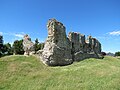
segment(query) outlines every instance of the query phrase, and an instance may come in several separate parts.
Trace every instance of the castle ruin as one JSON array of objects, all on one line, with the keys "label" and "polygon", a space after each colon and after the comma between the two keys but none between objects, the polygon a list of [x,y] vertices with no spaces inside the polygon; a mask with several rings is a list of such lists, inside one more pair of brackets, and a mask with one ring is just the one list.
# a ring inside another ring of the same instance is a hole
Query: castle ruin
[{"label": "castle ruin", "polygon": [[33,55],[35,52],[34,43],[32,42],[30,37],[26,34],[25,36],[24,34],[23,44],[23,48],[25,52],[24,51],[24,55]]},{"label": "castle ruin", "polygon": [[66,29],[64,25],[60,22],[55,19],[50,19],[47,24],[48,34],[47,40],[46,40],[44,48],[41,52],[40,57],[45,64],[51,66],[59,66],[72,64],[74,61],[78,61],[88,58],[101,58],[101,45],[99,41],[95,38],[91,37],[93,36],[88,36],[86,40],[85,35],[78,33],[74,32],[70,32],[68,36],[68,38],[66,34]]}]

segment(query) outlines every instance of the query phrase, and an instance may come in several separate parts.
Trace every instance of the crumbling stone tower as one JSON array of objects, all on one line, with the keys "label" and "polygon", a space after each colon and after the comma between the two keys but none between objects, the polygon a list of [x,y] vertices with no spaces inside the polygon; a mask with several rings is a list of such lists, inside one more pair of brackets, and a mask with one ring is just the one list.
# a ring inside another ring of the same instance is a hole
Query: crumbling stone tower
[{"label": "crumbling stone tower", "polygon": [[66,35],[66,33],[65,26],[61,23],[54,19],[50,19],[47,24],[48,32],[48,36],[46,41],[45,44],[42,54],[42,59],[44,63],[50,66],[63,65],[67,65],[72,63],[73,62],[71,52],[71,44],[69,40]]},{"label": "crumbling stone tower", "polygon": [[23,48],[25,52],[24,51],[24,55],[33,55],[35,52],[34,43],[32,42],[30,37],[26,34],[25,36],[24,34],[23,44]]},{"label": "crumbling stone tower", "polygon": [[64,25],[60,22],[55,19],[50,19],[47,24],[48,34],[47,41],[46,39],[45,45],[43,51],[42,51],[40,56],[43,62],[44,63],[50,66],[65,65],[67,65],[73,63],[74,61],[78,61],[88,58],[98,58],[102,57],[100,56],[101,50],[101,45],[99,41],[95,38],[91,37],[93,36],[88,36],[86,41],[85,36],[85,35],[75,32],[70,32],[67,38],[66,33],[66,29]]}]

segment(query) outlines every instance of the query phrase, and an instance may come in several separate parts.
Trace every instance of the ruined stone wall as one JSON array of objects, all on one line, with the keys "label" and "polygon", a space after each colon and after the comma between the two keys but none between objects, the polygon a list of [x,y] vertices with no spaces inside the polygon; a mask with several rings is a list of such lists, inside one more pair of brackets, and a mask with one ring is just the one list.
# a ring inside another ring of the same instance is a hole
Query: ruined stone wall
[{"label": "ruined stone wall", "polygon": [[93,38],[91,37],[93,36],[88,36],[86,40],[85,35],[78,33],[74,32],[70,32],[68,36],[69,39],[72,44],[72,53],[71,53],[73,57],[74,62],[75,61],[79,61],[82,60],[86,58],[99,58],[99,54],[101,53],[101,45],[99,41],[97,39]]},{"label": "ruined stone wall", "polygon": [[66,35],[66,31],[65,28],[62,23],[61,23],[54,19],[50,19],[48,22],[47,26],[48,30],[48,36],[46,41],[45,44],[42,54],[42,59],[44,63],[50,66],[63,65],[67,65],[72,63],[73,62],[71,52],[71,44],[69,40]]},{"label": "ruined stone wall", "polygon": [[35,52],[34,43],[32,42],[30,37],[26,34],[24,37],[23,42],[23,48],[25,52],[24,51],[24,55],[33,55]]},{"label": "ruined stone wall", "polygon": [[88,36],[86,40],[85,35],[75,32],[70,32],[67,37],[66,33],[66,29],[64,25],[60,22],[55,19],[50,19],[47,24],[48,34],[47,40],[46,40],[44,48],[40,56],[41,57],[43,62],[48,65],[51,66],[63,65],[67,65],[73,63],[74,61],[78,61],[88,58],[100,58],[101,49],[101,45],[99,41],[95,38],[92,38],[92,36]]}]

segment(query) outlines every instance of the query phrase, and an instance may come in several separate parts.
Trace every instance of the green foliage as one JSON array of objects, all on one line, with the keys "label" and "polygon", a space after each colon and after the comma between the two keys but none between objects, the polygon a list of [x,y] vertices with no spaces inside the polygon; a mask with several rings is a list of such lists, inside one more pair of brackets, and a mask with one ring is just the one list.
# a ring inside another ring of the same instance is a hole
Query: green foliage
[{"label": "green foliage", "polygon": [[40,49],[41,51],[44,47],[44,43],[39,43]]},{"label": "green foliage", "polygon": [[8,55],[12,55],[13,53],[12,47],[11,44],[7,43],[8,44],[3,44],[3,36],[0,36],[0,57],[3,56]]},{"label": "green foliage", "polygon": [[0,35],[0,44],[3,44],[3,37],[4,36]]},{"label": "green foliage", "polygon": [[15,42],[14,40],[13,46],[13,50],[14,54],[24,54],[23,45],[23,40],[16,40]]},{"label": "green foliage", "polygon": [[0,58],[3,54],[3,36],[0,35]]},{"label": "green foliage", "polygon": [[0,44],[0,58],[3,54],[3,44]]},{"label": "green foliage", "polygon": [[40,50],[39,43],[38,39],[35,40],[35,45],[34,46],[35,48],[35,52],[39,50]]},{"label": "green foliage", "polygon": [[3,45],[3,49],[4,55],[12,55],[13,54],[13,50],[11,44],[8,43]]},{"label": "green foliage", "polygon": [[71,65],[60,67],[53,67],[45,66],[40,60],[35,57],[30,56],[28,57],[22,56],[18,55],[20,56],[8,56],[0,58],[0,90],[119,90],[120,88],[120,84],[119,86],[120,80],[120,59],[114,57],[110,57],[106,56],[105,57],[104,59],[92,59],[94,58],[84,60],[79,62],[76,62]]},{"label": "green foliage", "polygon": [[35,52],[37,52],[39,50],[43,49],[44,45],[44,43],[39,43],[38,39],[36,39],[35,42]]},{"label": "green foliage", "polygon": [[120,52],[115,52],[115,56],[120,56]]}]

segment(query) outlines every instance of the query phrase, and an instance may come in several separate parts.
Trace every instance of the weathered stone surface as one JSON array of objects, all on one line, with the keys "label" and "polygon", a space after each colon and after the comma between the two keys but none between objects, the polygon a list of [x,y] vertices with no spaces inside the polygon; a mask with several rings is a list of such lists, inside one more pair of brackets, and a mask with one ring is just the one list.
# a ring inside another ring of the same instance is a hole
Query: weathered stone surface
[{"label": "weathered stone surface", "polygon": [[65,28],[62,23],[61,23],[54,19],[50,19],[48,22],[47,26],[48,30],[48,36],[46,41],[45,44],[42,54],[42,59],[44,63],[51,66],[62,65],[67,65],[72,63],[73,62],[71,52],[71,44],[68,38],[67,39]]},{"label": "weathered stone surface", "polygon": [[24,51],[24,55],[31,55],[35,53],[34,44],[31,40],[31,38],[27,35],[25,35],[23,41],[23,48],[25,52]]},{"label": "weathered stone surface", "polygon": [[79,61],[87,58],[99,58],[99,55],[97,55],[101,53],[101,45],[97,39],[93,38],[91,37],[93,36],[88,36],[86,41],[85,39],[85,35],[79,34],[81,33],[70,32],[68,36],[69,39],[72,44],[72,53],[71,53],[73,58],[71,58],[75,61]]},{"label": "weathered stone surface", "polygon": [[75,32],[70,32],[67,39],[65,26],[60,22],[59,22],[55,19],[50,19],[47,24],[48,32],[48,36],[43,50],[39,51],[40,55],[41,58],[44,63],[50,66],[65,65],[67,65],[73,63],[73,61],[78,61],[88,58],[100,58],[101,49],[101,45],[99,41],[91,36],[88,36],[86,41],[85,36],[85,35]]}]

